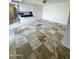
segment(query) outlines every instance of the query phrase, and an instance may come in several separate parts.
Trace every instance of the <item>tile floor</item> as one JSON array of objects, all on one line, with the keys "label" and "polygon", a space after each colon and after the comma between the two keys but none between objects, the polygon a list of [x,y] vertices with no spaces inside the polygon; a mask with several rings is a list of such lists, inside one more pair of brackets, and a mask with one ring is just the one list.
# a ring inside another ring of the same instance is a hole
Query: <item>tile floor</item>
[{"label": "tile floor", "polygon": [[21,25],[20,31],[16,30],[17,28],[12,31],[14,31],[14,35],[13,38],[14,38],[10,44],[9,49],[9,55],[10,53],[9,58],[12,59],[70,59],[70,52],[68,48],[64,47],[64,45],[62,43],[64,35],[65,26],[61,24],[51,22],[43,20],[44,21],[34,21],[30,23],[27,25],[26,26],[26,27],[22,29],[22,27]]}]

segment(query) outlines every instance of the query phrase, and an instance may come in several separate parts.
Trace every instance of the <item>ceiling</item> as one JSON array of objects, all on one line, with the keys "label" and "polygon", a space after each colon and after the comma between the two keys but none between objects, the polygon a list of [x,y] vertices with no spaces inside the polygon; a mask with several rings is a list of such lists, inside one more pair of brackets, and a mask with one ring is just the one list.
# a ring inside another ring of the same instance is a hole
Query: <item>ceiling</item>
[{"label": "ceiling", "polygon": [[[17,1],[22,1],[22,3],[26,3],[35,4],[43,5],[43,0],[22,0],[24,1],[20,0],[14,0]],[[68,1],[70,0],[46,0],[48,4],[49,3],[54,3],[59,2]]]},{"label": "ceiling", "polygon": [[59,2],[68,1],[70,0],[47,0],[47,1],[51,2],[55,3],[53,2]]},{"label": "ceiling", "polygon": [[[23,3],[29,3],[40,4],[40,5],[43,4],[43,0],[23,0]],[[48,4],[49,3],[54,3],[59,2],[68,1],[70,0],[46,0]]]}]

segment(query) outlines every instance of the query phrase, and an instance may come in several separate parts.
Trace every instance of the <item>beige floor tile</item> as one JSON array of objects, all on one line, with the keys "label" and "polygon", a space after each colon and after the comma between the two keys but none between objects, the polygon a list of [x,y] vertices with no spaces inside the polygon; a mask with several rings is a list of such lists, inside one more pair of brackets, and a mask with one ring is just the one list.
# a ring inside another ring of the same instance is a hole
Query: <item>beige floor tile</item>
[{"label": "beige floor tile", "polygon": [[47,39],[44,44],[48,49],[50,52],[54,53],[55,50],[58,44],[56,42],[49,38],[45,38]]},{"label": "beige floor tile", "polygon": [[42,44],[39,48],[35,50],[35,54],[37,58],[38,59],[50,59],[50,58],[52,54],[46,47]]},{"label": "beige floor tile", "polygon": [[27,43],[25,44],[21,47],[20,48],[16,48],[16,53],[17,55],[21,55],[22,56],[17,56],[17,59],[24,59],[22,58],[27,59],[27,57],[31,55],[33,51],[32,48],[31,48],[29,43]]},{"label": "beige floor tile", "polygon": [[29,42],[30,45],[33,49],[34,50],[38,48],[41,44],[40,40],[33,34],[30,34],[30,35],[26,37],[28,42]]},{"label": "beige floor tile", "polygon": [[30,59],[37,59],[35,54],[33,53],[27,58]]}]

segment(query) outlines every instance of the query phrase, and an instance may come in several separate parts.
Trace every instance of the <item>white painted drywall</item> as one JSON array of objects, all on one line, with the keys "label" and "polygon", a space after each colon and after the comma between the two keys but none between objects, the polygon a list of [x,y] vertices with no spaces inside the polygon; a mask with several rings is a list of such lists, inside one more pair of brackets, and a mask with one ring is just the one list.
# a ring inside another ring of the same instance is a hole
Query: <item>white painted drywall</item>
[{"label": "white painted drywall", "polygon": [[43,19],[44,19],[55,22],[60,23],[66,25],[67,25],[69,13],[69,4],[70,6],[69,1],[63,1],[65,2],[60,2],[51,4],[47,4],[43,6]]},{"label": "white painted drywall", "polygon": [[19,11],[33,11],[33,6],[31,4],[27,4],[21,3],[23,4],[19,4]]},{"label": "white painted drywall", "polygon": [[32,11],[34,16],[38,18],[42,18],[42,6],[41,5],[31,4],[27,4],[21,3],[23,4],[19,4],[19,11]]},{"label": "white painted drywall", "polygon": [[68,23],[66,29],[64,33],[64,42],[63,40],[64,46],[67,46],[65,47],[70,48],[70,18],[69,16]]},{"label": "white painted drywall", "polygon": [[38,18],[42,18],[42,10],[43,12],[42,7],[41,5],[34,5],[33,8],[33,15]]},{"label": "white painted drywall", "polygon": [[33,4],[42,5],[43,4],[42,1],[44,0],[23,0],[24,3],[28,3]]}]

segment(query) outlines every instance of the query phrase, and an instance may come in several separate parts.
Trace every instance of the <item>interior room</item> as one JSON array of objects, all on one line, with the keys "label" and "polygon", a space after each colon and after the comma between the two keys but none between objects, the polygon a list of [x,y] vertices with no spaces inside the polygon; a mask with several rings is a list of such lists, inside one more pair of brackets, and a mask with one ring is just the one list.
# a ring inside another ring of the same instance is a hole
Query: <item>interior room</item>
[{"label": "interior room", "polygon": [[9,59],[70,59],[70,35],[69,37],[70,33],[70,0],[9,0]]}]

